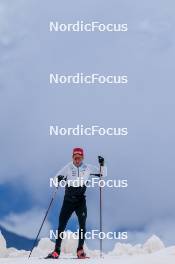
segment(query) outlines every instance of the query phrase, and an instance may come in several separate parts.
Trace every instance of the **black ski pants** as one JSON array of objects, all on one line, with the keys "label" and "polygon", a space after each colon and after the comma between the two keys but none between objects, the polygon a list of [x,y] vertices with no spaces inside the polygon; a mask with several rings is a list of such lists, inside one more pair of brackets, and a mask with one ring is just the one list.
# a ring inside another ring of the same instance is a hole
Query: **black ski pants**
[{"label": "black ski pants", "polygon": [[60,236],[61,233],[65,230],[67,223],[73,212],[75,212],[78,218],[79,226],[79,239],[78,248],[79,248],[83,247],[85,238],[86,228],[87,209],[86,204],[86,200],[85,196],[82,196],[77,199],[73,200],[72,201],[65,198],[64,199],[60,214],[59,219],[58,232],[55,246],[55,250],[60,250],[62,240]]}]

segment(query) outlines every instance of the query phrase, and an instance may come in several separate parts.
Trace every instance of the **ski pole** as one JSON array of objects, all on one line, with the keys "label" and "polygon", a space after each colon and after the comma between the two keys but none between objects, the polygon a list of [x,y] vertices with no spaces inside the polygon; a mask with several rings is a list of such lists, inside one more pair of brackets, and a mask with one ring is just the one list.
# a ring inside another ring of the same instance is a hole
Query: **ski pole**
[{"label": "ski pole", "polygon": [[57,188],[54,192],[52,197],[48,208],[45,215],[41,225],[39,229],[38,233],[32,247],[30,251],[29,257],[28,257],[29,259],[31,255],[34,248],[36,244],[40,233],[46,219],[50,209],[52,205],[56,195],[57,191]]},{"label": "ski pole", "polygon": [[[100,184],[100,233],[102,233],[102,188]],[[102,258],[102,248],[103,250],[102,243],[102,239],[100,239],[100,258]],[[101,171],[102,173],[101,163],[100,166],[100,181],[101,179],[102,175]]]}]

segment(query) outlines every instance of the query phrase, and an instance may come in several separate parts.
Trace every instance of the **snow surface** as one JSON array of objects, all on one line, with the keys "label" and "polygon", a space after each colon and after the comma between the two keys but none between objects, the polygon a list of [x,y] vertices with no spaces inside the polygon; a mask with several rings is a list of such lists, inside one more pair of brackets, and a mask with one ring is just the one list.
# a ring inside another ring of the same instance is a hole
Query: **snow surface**
[{"label": "snow surface", "polygon": [[142,245],[136,245],[117,243],[112,251],[107,254],[104,254],[103,258],[99,258],[99,250],[93,250],[95,251],[89,250],[85,245],[85,250],[90,259],[80,260],[74,259],[77,245],[77,241],[72,238],[68,240],[63,240],[62,249],[62,253],[59,260],[46,260],[42,258],[54,249],[54,243],[47,238],[43,238],[39,241],[38,246],[34,248],[31,259],[28,259],[29,252],[24,250],[18,250],[14,248],[7,248],[5,240],[0,231],[0,263],[5,264],[13,263],[14,264],[21,264],[32,263],[30,264],[54,263],[58,261],[61,263],[73,264],[83,260],[83,263],[96,264],[100,263],[125,264],[175,264],[175,246],[170,247],[166,248],[163,243],[158,237],[154,235],[150,238]]}]

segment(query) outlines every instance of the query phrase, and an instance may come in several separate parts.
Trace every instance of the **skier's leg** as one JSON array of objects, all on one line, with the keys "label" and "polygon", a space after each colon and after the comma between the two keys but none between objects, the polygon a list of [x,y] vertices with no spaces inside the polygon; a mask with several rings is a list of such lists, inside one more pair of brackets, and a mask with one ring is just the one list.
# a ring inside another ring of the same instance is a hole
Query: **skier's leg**
[{"label": "skier's leg", "polygon": [[55,248],[55,252],[56,251],[60,253],[60,249],[62,240],[60,236],[61,233],[64,232],[65,229],[68,221],[74,210],[74,204],[66,200],[64,200],[63,203],[60,214],[59,219],[58,232],[58,236],[56,240]]},{"label": "skier's leg", "polygon": [[86,200],[84,197],[78,204],[75,210],[76,214],[78,218],[79,226],[79,240],[78,249],[82,249],[84,244],[86,229],[86,223],[87,213]]}]

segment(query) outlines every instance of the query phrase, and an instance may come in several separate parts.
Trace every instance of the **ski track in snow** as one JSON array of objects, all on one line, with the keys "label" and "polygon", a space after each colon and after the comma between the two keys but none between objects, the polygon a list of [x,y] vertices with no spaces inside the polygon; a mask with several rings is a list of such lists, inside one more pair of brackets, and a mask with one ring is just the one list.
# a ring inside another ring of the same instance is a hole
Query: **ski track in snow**
[{"label": "ski track in snow", "polygon": [[34,257],[30,259],[26,258],[4,258],[0,259],[0,263],[3,264],[42,264],[47,263],[45,264],[53,263],[70,264],[82,263],[87,264],[85,263],[92,264],[108,264],[106,263],[115,264],[174,264],[175,262],[175,254],[171,256],[165,256],[167,255],[162,256],[158,254],[149,254],[151,255],[133,256],[109,257],[107,256],[101,259],[99,258],[84,259],[82,260],[66,258],[67,257],[60,257],[60,259],[56,260],[49,260],[41,259]]}]

